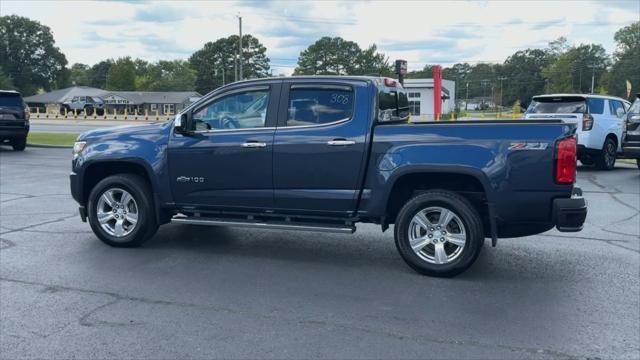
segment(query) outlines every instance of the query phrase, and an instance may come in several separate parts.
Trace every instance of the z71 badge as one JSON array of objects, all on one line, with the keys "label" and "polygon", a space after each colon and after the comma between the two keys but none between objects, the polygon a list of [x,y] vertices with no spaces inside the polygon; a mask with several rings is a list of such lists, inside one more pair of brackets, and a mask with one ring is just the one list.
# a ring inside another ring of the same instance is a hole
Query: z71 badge
[{"label": "z71 badge", "polygon": [[515,142],[510,144],[509,150],[543,150],[547,149],[548,145],[548,143],[544,142]]},{"label": "z71 badge", "polygon": [[177,177],[176,181],[180,183],[185,183],[189,182],[198,183],[203,183],[205,182],[205,178],[203,177],[194,177],[181,176]]}]

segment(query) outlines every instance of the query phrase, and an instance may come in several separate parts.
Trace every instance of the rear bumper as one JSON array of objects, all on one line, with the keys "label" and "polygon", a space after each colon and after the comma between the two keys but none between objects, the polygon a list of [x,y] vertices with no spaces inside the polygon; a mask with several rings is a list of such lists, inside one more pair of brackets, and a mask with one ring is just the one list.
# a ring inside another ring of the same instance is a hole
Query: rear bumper
[{"label": "rear bumper", "polygon": [[553,200],[553,218],[557,229],[562,232],[576,232],[582,230],[587,214],[587,205],[585,200],[582,196],[581,188],[575,187],[571,198],[558,198]]},{"label": "rear bumper", "polygon": [[0,139],[10,139],[15,138],[26,137],[28,134],[29,130],[29,126],[24,127],[20,126],[22,127],[0,127]]}]

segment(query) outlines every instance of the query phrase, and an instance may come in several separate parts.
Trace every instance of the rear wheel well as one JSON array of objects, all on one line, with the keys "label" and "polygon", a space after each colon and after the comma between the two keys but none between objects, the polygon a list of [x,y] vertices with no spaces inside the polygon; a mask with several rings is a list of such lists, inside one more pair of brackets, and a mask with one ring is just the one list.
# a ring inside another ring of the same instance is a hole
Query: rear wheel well
[{"label": "rear wheel well", "polygon": [[616,135],[612,133],[610,133],[606,136],[605,140],[609,138],[610,138],[615,142],[616,146],[616,148],[619,144],[618,139]]},{"label": "rear wheel well", "polygon": [[145,180],[151,189],[153,189],[148,175],[143,165],[132,162],[119,162],[103,162],[92,164],[84,171],[83,182],[83,199],[85,204],[87,203],[89,194],[98,182],[107,177],[118,174],[134,174],[139,176]]},{"label": "rear wheel well", "polygon": [[482,217],[486,229],[490,229],[489,224],[489,212],[487,204],[486,192],[483,185],[478,179],[471,175],[448,173],[416,173],[404,175],[396,181],[390,193],[385,214],[388,223],[395,223],[398,213],[402,207],[409,199],[418,194],[425,191],[438,189],[452,191],[468,199]]}]

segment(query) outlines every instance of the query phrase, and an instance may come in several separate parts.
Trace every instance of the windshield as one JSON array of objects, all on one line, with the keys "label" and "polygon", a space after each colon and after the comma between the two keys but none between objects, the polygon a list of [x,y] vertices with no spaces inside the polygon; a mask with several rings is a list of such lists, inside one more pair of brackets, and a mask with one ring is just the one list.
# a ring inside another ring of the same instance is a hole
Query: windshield
[{"label": "windshield", "polygon": [[0,94],[0,106],[22,107],[22,100],[19,94],[12,94],[2,93],[4,94]]}]

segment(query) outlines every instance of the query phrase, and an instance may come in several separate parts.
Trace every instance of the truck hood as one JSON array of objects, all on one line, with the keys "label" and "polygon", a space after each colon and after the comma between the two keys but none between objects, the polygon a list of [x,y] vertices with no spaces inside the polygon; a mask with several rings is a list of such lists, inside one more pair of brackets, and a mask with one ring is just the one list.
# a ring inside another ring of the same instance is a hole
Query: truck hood
[{"label": "truck hood", "polygon": [[121,138],[128,138],[138,136],[143,136],[164,135],[171,127],[172,121],[167,122],[150,124],[132,125],[127,125],[105,128],[95,129],[82,133],[78,138],[79,141],[98,141],[102,139],[107,139],[111,140]]}]

